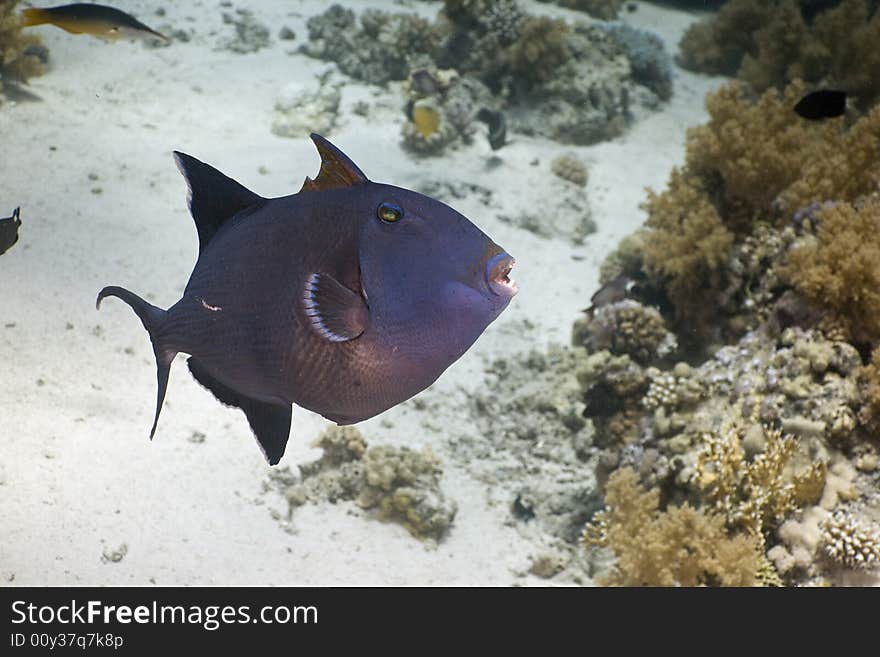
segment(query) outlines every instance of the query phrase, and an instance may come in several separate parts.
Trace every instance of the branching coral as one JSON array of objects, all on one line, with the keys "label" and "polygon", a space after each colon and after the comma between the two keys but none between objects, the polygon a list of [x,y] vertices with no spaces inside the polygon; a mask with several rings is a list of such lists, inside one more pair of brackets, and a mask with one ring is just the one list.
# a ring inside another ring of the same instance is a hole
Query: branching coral
[{"label": "branching coral", "polygon": [[0,0],[0,91],[2,91],[4,79],[15,82],[20,81],[25,81],[29,78],[43,73],[47,52],[38,36],[23,33],[20,14],[16,8],[19,0]]},{"label": "branching coral", "polygon": [[704,448],[699,455],[697,463],[697,483],[718,512],[724,516],[731,527],[741,528],[754,535],[766,534],[794,510],[819,498],[824,487],[827,468],[826,462],[818,461],[805,471],[792,475],[786,470],[797,447],[794,439],[774,429],[764,427],[764,449],[749,461],[743,448],[743,430],[733,425],[724,427],[719,433],[704,436]]},{"label": "branching coral", "polygon": [[874,196],[859,204],[838,203],[818,211],[819,230],[816,239],[802,244],[790,252],[787,266],[782,272],[804,296],[832,313],[841,321],[854,341],[876,344],[880,338],[880,220],[880,197]]},{"label": "branching coral", "polygon": [[659,510],[659,491],[655,489],[645,490],[639,483],[637,474],[631,468],[622,468],[611,475],[607,484],[605,498],[606,508],[596,514],[584,533],[585,543],[610,548],[617,559],[612,571],[600,582],[607,585],[638,586],[693,586],[710,585],[733,586],[752,586],[760,584],[766,565],[759,537],[746,534],[730,536],[726,530],[724,516],[699,510],[687,505]]}]

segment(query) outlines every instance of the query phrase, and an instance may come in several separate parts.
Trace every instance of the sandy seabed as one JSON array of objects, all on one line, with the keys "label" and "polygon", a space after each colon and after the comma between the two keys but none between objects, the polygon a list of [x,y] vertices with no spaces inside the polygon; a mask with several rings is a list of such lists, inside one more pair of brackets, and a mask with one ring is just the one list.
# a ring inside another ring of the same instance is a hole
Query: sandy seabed
[{"label": "sandy seabed", "polygon": [[[173,164],[171,150],[182,150],[212,164],[264,197],[290,194],[317,171],[318,159],[310,140],[277,137],[270,131],[273,107],[281,89],[292,83],[314,88],[316,76],[336,66],[293,53],[307,36],[305,21],[330,3],[307,0],[237,3],[273,29],[271,46],[250,55],[215,49],[218,38],[228,32],[218,2],[115,2],[153,27],[169,24],[195,30],[193,40],[157,50],[132,41],[112,44],[46,27],[36,28],[51,52],[51,69],[27,88],[41,100],[0,105],[0,215],[22,206],[22,240],[0,259],[0,519],[0,585],[202,584],[255,585],[504,585],[547,582],[526,573],[536,544],[509,522],[509,508],[448,454],[444,434],[474,431],[461,405],[480,382],[486,360],[568,340],[571,324],[595,290],[602,257],[643,221],[644,187],[662,188],[672,166],[683,161],[685,129],[704,120],[703,95],[722,81],[676,69],[674,97],[657,112],[645,114],[619,139],[581,148],[518,135],[497,154],[482,140],[438,158],[415,159],[400,147],[401,112],[362,117],[351,110],[359,100],[374,101],[387,91],[349,80],[343,86],[339,127],[328,136],[373,179],[413,189],[426,181],[473,182],[495,191],[489,210],[474,197],[449,201],[516,257],[520,294],[466,355],[419,397],[421,411],[412,400],[358,426],[371,444],[428,445],[444,460],[443,490],[460,506],[451,531],[438,545],[418,542],[400,525],[372,520],[348,503],[305,505],[286,530],[269,511],[287,512],[282,496],[265,488],[269,470],[240,411],[223,407],[191,378],[180,356],[175,363],[156,439],[147,440],[155,399],[155,363],[146,333],[129,309],[116,301],[95,311],[95,293],[108,283],[128,287],[163,308],[178,300],[196,258],[197,236],[185,204],[185,184]],[[540,207],[545,189],[530,162],[545,161],[572,151],[589,165],[588,197],[598,229],[579,246],[564,238],[540,237],[498,219],[527,204]],[[623,14],[624,21],[660,34],[671,53],[693,16],[642,2],[636,12]],[[282,464],[295,466],[321,454],[310,443],[331,423],[295,406],[291,439]],[[433,16],[440,2],[342,2],[356,11],[368,6]],[[534,13],[576,15],[548,4],[525,2]],[[282,24],[297,33],[294,42],[275,38]]]}]

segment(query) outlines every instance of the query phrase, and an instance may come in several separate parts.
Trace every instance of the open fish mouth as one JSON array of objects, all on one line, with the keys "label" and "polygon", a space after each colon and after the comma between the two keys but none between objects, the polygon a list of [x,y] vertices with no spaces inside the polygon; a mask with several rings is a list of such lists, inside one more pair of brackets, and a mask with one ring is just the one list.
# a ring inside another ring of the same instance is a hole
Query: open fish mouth
[{"label": "open fish mouth", "polygon": [[486,276],[489,288],[495,295],[511,297],[515,295],[518,291],[517,283],[511,278],[510,274],[515,264],[515,260],[507,254],[502,252],[494,256],[487,262],[486,269]]}]

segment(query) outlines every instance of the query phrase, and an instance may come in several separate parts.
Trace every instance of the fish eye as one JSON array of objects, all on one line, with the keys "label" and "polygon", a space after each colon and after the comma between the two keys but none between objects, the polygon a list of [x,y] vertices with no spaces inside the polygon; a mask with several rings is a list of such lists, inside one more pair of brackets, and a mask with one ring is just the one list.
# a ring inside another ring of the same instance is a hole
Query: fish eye
[{"label": "fish eye", "polygon": [[384,223],[394,223],[403,218],[404,212],[402,208],[396,204],[389,202],[384,202],[377,208],[377,215]]}]

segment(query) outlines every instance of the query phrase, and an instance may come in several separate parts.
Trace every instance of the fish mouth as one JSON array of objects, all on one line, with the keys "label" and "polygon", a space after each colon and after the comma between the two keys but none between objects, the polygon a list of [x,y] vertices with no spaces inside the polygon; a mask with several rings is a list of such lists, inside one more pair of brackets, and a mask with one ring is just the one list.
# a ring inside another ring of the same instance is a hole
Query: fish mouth
[{"label": "fish mouth", "polygon": [[502,252],[489,259],[486,265],[486,278],[489,288],[493,294],[510,298],[514,296],[518,291],[518,284],[510,277],[510,273],[515,264],[515,260],[507,254]]}]

